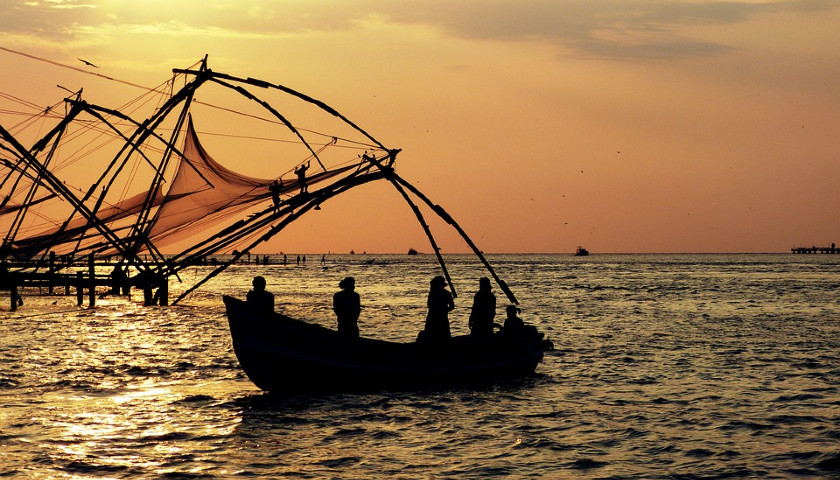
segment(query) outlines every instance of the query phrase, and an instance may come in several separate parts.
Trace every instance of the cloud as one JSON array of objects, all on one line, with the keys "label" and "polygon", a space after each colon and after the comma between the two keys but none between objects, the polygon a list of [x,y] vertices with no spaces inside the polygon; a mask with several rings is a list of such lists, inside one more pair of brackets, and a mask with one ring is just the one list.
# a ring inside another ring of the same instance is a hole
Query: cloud
[{"label": "cloud", "polygon": [[838,8],[837,2],[830,0],[799,0],[774,2],[733,1],[623,0],[524,0],[519,1],[497,0],[463,0],[432,5],[428,2],[415,1],[410,8],[406,2],[400,2],[399,7],[388,2],[373,2],[393,21],[409,24],[424,23],[455,37],[495,41],[528,41],[535,40],[554,43],[577,55],[600,58],[641,58],[692,57],[719,53],[729,50],[728,45],[693,39],[681,33],[689,27],[712,25],[730,25],[745,21],[754,16],[770,12],[819,11]]},{"label": "cloud", "polygon": [[212,0],[154,0],[132,1],[104,0],[12,0],[0,5],[0,31],[57,39],[78,37],[97,29],[139,29],[144,25],[179,25],[173,32],[208,31],[227,32],[228,36],[285,35],[308,32],[336,32],[360,28],[371,18],[395,24],[428,27],[448,36],[472,40],[510,42],[541,41],[555,44],[565,52],[594,58],[679,58],[714,54],[728,50],[728,45],[693,39],[682,32],[691,27],[720,24],[732,25],[766,12],[813,12],[839,8],[835,0],[796,0],[772,2],[699,0],[687,2],[679,0],[461,0],[448,2],[423,0],[345,0],[339,3],[325,0],[289,0],[282,2],[267,0],[216,1]]}]

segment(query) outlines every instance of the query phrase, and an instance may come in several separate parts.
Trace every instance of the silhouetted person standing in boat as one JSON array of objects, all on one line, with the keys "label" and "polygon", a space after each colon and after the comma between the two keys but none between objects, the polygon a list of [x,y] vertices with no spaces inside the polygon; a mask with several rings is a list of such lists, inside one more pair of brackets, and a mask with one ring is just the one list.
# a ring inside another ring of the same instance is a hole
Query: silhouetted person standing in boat
[{"label": "silhouetted person standing in boat", "polygon": [[293,171],[298,177],[298,182],[300,186],[300,193],[303,194],[308,192],[308,187],[306,181],[306,172],[309,167],[309,162],[305,163],[307,164],[302,164]]},{"label": "silhouetted person standing in boat", "polygon": [[359,293],[355,292],[355,281],[353,277],[347,277],[339,282],[340,291],[336,292],[333,297],[333,309],[337,316],[338,332],[343,336],[350,338],[359,338],[358,320],[361,310]]},{"label": "silhouetted person standing in boat", "polygon": [[266,290],[265,291],[266,281],[262,276],[255,276],[252,282],[253,289],[248,292],[246,296],[247,304],[256,310],[263,312],[274,312],[274,295]]},{"label": "silhouetted person standing in boat", "polygon": [[427,318],[425,324],[423,340],[434,343],[446,343],[451,337],[448,313],[454,309],[454,303],[452,295],[446,288],[446,279],[442,276],[435,276],[430,283],[430,289],[427,302],[428,310]]},{"label": "silhouetted person standing in boat", "polygon": [[475,295],[471,313],[469,319],[469,326],[472,338],[479,341],[486,341],[491,339],[493,334],[494,320],[496,313],[496,296],[492,293],[490,280],[486,277],[482,277],[479,282],[479,290]]}]

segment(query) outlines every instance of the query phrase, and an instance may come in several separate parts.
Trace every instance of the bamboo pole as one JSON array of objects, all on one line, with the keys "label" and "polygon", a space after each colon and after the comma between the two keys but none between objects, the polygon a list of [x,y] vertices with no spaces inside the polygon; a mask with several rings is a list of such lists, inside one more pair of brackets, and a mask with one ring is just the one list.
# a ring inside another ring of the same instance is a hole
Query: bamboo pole
[{"label": "bamboo pole", "polygon": [[[194,285],[182,293],[172,304],[175,305],[192,292],[236,262],[259,244],[268,240],[276,235],[291,223],[299,218],[305,213],[326,201],[354,187],[383,178],[383,174],[379,172],[369,172],[364,174],[344,178],[329,186],[315,192],[310,192],[298,206],[298,210],[289,209],[279,224],[272,226],[269,230],[232,257],[229,261],[223,263]],[[269,221],[278,219],[278,214],[270,216]],[[256,233],[260,229],[255,229],[252,233]],[[268,222],[260,227],[268,226]]]},{"label": "bamboo pole", "polygon": [[[506,282],[500,278],[483,254],[460,226],[441,206],[434,203],[425,195],[415,187],[397,174],[391,166],[382,165],[381,161],[373,157],[365,157],[384,172],[386,172],[386,176],[397,189],[402,193],[414,210],[417,207],[411,201],[400,185],[404,186],[425,203],[442,219],[457,231],[480,260],[502,290],[511,302],[518,305],[518,301]],[[418,217],[431,240],[431,237],[428,227],[422,219]],[[433,247],[438,255],[439,260],[442,264],[443,261],[434,243]],[[396,151],[390,153],[390,160],[393,162]]]},{"label": "bamboo pole", "polygon": [[211,78],[212,81],[232,89],[236,91],[247,98],[260,104],[283,123],[286,127],[296,135],[311,153],[323,170],[327,172],[327,170],[315,151],[302,135],[291,123],[288,119],[266,102],[258,98],[241,86],[234,86],[217,78]]},{"label": "bamboo pole", "polygon": [[305,101],[313,104],[330,114],[340,119],[359,132],[378,146],[384,150],[388,150],[385,146],[360,127],[333,108],[321,101],[297,91],[279,84],[273,84],[269,82],[252,78],[242,78],[218,72],[214,72],[207,70],[173,69],[173,73],[197,75],[208,75],[214,79],[223,79],[240,83],[248,84],[263,88],[269,88],[276,89]]},{"label": "bamboo pole", "polygon": [[[413,202],[407,193],[398,182],[393,181],[390,176],[387,176],[397,190],[403,197],[405,201],[409,204],[417,219],[427,236],[434,251],[437,259],[442,269],[445,278],[451,290],[453,298],[457,298],[457,293],[446,265],[436,241],[418,206]],[[393,174],[393,169],[389,169],[391,174]]]},{"label": "bamboo pole", "polygon": [[511,302],[518,305],[518,301],[506,282],[499,277],[491,265],[486,259],[483,254],[460,226],[440,205],[435,204],[427,197],[415,187],[394,173],[393,172],[394,180],[404,185],[422,200],[442,219],[456,230],[470,247],[483,264],[488,271]]},{"label": "bamboo pole", "polygon": [[113,246],[128,259],[135,260],[136,255],[124,245],[123,241],[94,214],[70,190],[30,153],[5,129],[0,124],[0,135],[16,148],[20,154],[24,157],[30,167],[34,169],[44,181],[70,203],[76,211],[80,212],[109,242]]}]

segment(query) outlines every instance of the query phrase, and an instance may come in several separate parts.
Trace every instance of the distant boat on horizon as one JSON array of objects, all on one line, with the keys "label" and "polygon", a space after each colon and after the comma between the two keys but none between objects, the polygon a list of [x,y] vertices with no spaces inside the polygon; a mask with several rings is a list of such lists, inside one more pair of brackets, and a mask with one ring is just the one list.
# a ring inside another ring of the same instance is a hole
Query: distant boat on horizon
[{"label": "distant boat on horizon", "polygon": [[585,256],[589,255],[589,251],[587,250],[583,247],[582,246],[578,246],[574,255],[577,256]]}]

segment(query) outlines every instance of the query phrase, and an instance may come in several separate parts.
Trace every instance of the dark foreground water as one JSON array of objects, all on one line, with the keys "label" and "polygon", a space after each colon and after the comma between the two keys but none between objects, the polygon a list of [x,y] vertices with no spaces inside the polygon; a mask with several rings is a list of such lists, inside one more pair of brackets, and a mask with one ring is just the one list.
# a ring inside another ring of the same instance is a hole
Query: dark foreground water
[{"label": "dark foreground water", "polygon": [[[244,296],[254,273],[266,276],[281,311],[331,326],[329,302],[340,277],[354,275],[365,307],[360,325],[363,335],[409,341],[422,326],[428,280],[438,272],[432,256],[331,256],[323,267],[311,256],[308,266],[236,266],[180,305],[167,308],[145,307],[117,298],[100,298],[96,309],[76,308],[72,297],[29,297],[19,312],[0,311],[0,476],[11,478],[456,478],[840,478],[840,256],[789,255],[696,255],[490,256],[491,261],[521,299],[524,319],[545,331],[558,348],[547,355],[535,378],[473,390],[274,397],[261,393],[242,375],[231,347],[220,296],[223,292]],[[450,257],[459,295],[452,319],[454,333],[465,333],[470,301],[481,272],[468,257]],[[183,276],[192,282],[197,271]]]}]

